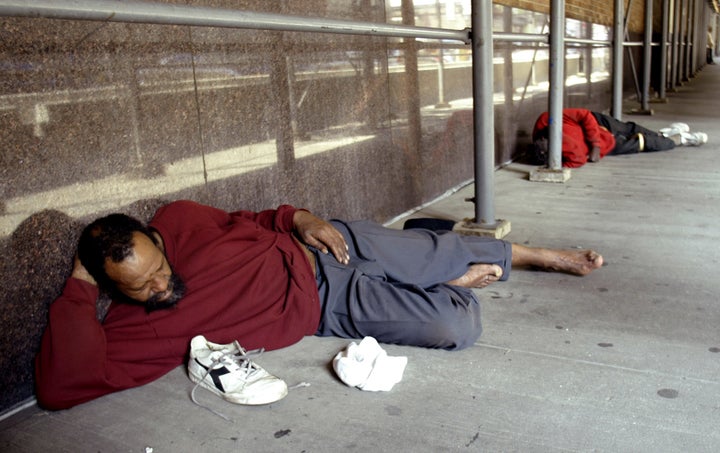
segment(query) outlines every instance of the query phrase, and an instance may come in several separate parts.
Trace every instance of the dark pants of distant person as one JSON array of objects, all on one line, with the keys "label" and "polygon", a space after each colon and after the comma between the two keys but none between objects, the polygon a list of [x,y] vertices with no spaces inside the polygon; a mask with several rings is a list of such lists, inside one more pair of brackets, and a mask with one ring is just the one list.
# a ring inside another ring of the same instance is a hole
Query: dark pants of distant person
[{"label": "dark pants of distant person", "polygon": [[[633,122],[623,122],[616,119],[611,116],[596,112],[592,112],[600,126],[604,127],[614,135],[616,140],[616,146],[608,155],[634,154],[643,151],[663,151],[672,149],[676,146],[674,141],[665,137],[659,133],[643,127]],[[642,134],[644,138],[644,146],[641,150],[641,141],[636,134]]]}]

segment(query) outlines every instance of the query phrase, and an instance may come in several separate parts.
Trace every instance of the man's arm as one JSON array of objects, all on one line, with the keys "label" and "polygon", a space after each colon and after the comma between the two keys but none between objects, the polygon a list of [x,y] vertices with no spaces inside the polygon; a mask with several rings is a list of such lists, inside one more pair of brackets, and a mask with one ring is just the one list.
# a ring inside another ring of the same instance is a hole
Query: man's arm
[{"label": "man's arm", "polygon": [[36,357],[35,369],[37,398],[40,405],[49,409],[65,409],[114,391],[133,386],[134,380],[108,363],[104,330],[96,316],[96,302],[99,292],[94,280],[76,258],[72,274],[68,280],[61,296],[49,306],[49,321],[42,338],[40,349]]},{"label": "man's arm", "polygon": [[248,211],[239,211],[232,213],[252,220],[265,228],[283,232],[294,232],[302,242],[319,250],[323,253],[332,253],[340,263],[347,264],[349,260],[348,247],[342,234],[328,222],[315,216],[307,210],[295,208],[289,205],[282,205],[274,210],[267,210],[256,213]]},{"label": "man's arm", "polygon": [[583,129],[585,140],[588,144],[590,149],[597,148],[599,150],[602,143],[600,132],[600,126],[591,111],[586,109],[566,109],[564,114],[568,116]]}]

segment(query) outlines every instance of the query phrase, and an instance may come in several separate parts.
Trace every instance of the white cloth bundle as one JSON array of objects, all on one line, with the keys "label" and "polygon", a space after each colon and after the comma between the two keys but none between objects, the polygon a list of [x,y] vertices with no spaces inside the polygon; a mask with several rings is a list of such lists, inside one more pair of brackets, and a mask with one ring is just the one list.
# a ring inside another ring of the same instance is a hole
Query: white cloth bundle
[{"label": "white cloth bundle", "polygon": [[395,384],[401,381],[407,362],[407,357],[392,357],[387,355],[386,351],[382,349],[373,337],[366,337],[358,344],[351,342],[346,349],[338,353],[333,360],[333,367],[339,378],[349,386],[354,387],[367,391],[390,391]]}]

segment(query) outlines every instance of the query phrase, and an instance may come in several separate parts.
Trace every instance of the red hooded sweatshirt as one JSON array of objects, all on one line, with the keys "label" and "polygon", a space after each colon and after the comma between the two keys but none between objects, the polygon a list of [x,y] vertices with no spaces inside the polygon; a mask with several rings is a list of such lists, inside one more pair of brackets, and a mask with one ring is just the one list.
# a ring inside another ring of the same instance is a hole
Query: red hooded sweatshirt
[{"label": "red hooded sweatshirt", "polygon": [[[563,110],[562,141],[562,161],[564,167],[577,168],[587,164],[590,151],[593,146],[598,146],[600,150],[600,156],[604,157],[614,149],[616,143],[613,134],[598,124],[591,111],[586,109],[579,109],[569,108]],[[533,132],[533,141],[540,137],[549,126],[549,112],[544,112],[536,121]]]}]

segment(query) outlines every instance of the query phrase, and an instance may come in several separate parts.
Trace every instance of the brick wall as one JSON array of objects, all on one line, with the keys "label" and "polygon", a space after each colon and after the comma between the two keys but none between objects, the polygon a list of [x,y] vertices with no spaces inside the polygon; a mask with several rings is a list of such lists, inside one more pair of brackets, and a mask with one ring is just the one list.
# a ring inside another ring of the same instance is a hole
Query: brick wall
[{"label": "brick wall", "polygon": [[[566,17],[583,21],[604,25],[613,25],[614,21],[613,11],[615,1],[611,0],[596,1],[598,0],[567,0],[565,8]],[[549,14],[550,10],[550,0],[497,0],[493,3]],[[628,30],[632,33],[642,33],[644,26],[644,0],[637,0],[632,3],[632,7],[629,16]],[[626,10],[629,0],[624,0],[624,10]]]}]

